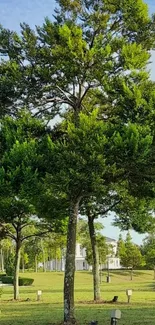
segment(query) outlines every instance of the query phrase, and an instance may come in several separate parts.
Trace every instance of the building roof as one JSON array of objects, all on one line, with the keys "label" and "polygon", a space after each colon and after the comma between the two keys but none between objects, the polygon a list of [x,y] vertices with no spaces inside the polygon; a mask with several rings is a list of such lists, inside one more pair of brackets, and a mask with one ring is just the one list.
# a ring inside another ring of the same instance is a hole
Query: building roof
[{"label": "building roof", "polygon": [[109,237],[105,237],[106,241],[109,242],[116,242],[118,241],[114,239]]}]

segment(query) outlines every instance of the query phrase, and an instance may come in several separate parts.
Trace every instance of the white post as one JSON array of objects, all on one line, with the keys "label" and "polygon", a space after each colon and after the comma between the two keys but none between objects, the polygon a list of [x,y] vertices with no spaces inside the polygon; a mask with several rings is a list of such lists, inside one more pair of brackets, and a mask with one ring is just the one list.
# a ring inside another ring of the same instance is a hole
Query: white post
[{"label": "white post", "polygon": [[132,295],[132,290],[131,289],[127,289],[126,292],[126,294],[128,299],[128,303],[130,303],[130,299]]},{"label": "white post", "polygon": [[43,291],[39,290],[37,292],[37,301],[40,301],[41,300],[42,292]]}]

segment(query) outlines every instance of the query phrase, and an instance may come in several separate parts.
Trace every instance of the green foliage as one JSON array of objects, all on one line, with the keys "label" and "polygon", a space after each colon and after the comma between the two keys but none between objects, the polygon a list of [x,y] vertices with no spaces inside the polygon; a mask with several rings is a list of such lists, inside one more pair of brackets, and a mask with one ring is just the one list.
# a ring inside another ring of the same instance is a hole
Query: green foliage
[{"label": "green foliage", "polygon": [[[47,18],[42,27],[36,27],[35,32],[26,24],[21,25],[21,32],[20,36],[1,27],[0,36],[2,43],[0,53],[8,58],[0,63],[1,80],[0,103],[1,115],[9,114],[17,116],[17,111],[26,105],[32,113],[50,120],[58,114],[63,114],[64,120],[62,124],[61,135],[54,133],[55,139],[50,135],[42,140],[31,136],[21,141],[17,138],[10,150],[4,155],[0,172],[1,179],[0,190],[5,198],[0,200],[0,208],[7,220],[5,213],[9,207],[13,216],[23,208],[28,216],[32,213],[36,213],[41,217],[45,216],[54,221],[58,228],[62,227],[61,220],[67,218],[70,206],[86,197],[92,197],[96,200],[98,193],[109,193],[125,190],[126,198],[129,193],[132,202],[130,209],[126,209],[126,199],[119,207],[121,222],[125,224],[126,230],[130,227],[146,230],[144,223],[145,216],[151,224],[150,207],[146,209],[147,204],[141,204],[142,220],[135,212],[138,201],[147,197],[154,197],[154,184],[150,175],[154,175],[154,155],[152,150],[154,145],[154,115],[155,109],[154,84],[149,81],[149,74],[146,70],[150,54],[150,50],[154,48],[154,17],[150,18],[147,7],[142,0],[104,1],[69,1],[60,0],[54,23]],[[62,203],[63,209],[55,209]],[[5,141],[3,141],[3,152],[5,147]],[[15,209],[16,201],[20,202]],[[33,197],[33,204],[29,197]],[[104,191],[107,186],[109,191]],[[131,216],[134,209],[134,217]],[[136,251],[135,246],[131,249]]]},{"label": "green foliage", "polygon": [[13,284],[13,276],[9,275],[11,276],[7,275],[3,275],[2,277],[1,275],[1,279],[2,283],[7,284]]},{"label": "green foliage", "polygon": [[[17,278],[19,264],[18,261],[17,256],[20,256],[20,251],[23,243],[26,239],[36,236],[40,236],[54,229],[57,220],[54,220],[54,224],[47,224],[46,220],[38,220],[37,215],[36,217],[37,211],[35,205],[35,200],[38,196],[41,190],[38,174],[42,177],[44,173],[40,166],[41,156],[38,151],[39,143],[38,138],[45,137],[46,131],[44,124],[33,118],[26,112],[22,111],[18,118],[14,119],[9,117],[2,118],[1,123],[0,136],[2,143],[0,162],[0,232],[1,238],[6,238],[8,237],[15,241],[16,246],[15,250],[14,265],[13,271],[10,262],[6,268],[8,275],[17,275],[14,279],[14,284],[18,282]],[[59,227],[61,227],[61,223],[59,219]],[[13,293],[17,295],[17,291],[17,290]]]},{"label": "green foliage", "polygon": [[12,254],[10,253],[6,262],[5,268],[6,270],[6,275],[8,276],[12,276],[14,275],[15,265],[15,261],[14,263],[15,259],[15,256],[12,252]]},{"label": "green foliage", "polygon": [[37,261],[40,262],[42,262],[43,258],[43,255],[41,243],[41,238],[37,237],[34,237],[30,238],[30,239],[26,241],[25,246],[25,251],[27,254],[29,258],[28,267],[33,267],[34,265],[35,257],[37,257]]},{"label": "green foliage", "polygon": [[34,280],[35,279],[29,278],[23,278],[19,277],[19,286],[29,286],[33,284]]},{"label": "green foliage", "polygon": [[133,268],[144,265],[145,263],[138,246],[132,243],[132,239],[129,233],[127,233],[126,239],[124,243],[121,237],[119,238],[118,247],[118,255],[120,258],[121,265],[128,268],[128,267]]},{"label": "green foliage", "polygon": [[[82,246],[86,249],[86,259],[89,265],[93,265],[92,247],[91,244],[90,238],[88,225],[88,221],[84,219],[80,218],[77,225],[77,234],[78,242],[80,242]],[[99,260],[100,264],[104,264],[105,261],[109,251],[108,246],[106,243],[105,237],[101,234],[101,230],[103,229],[103,225],[99,222],[94,222],[94,224],[96,235],[96,239],[98,250],[99,256]]]},{"label": "green foliage", "polygon": [[[99,258],[99,262],[101,265],[105,263],[106,262],[106,258],[109,252],[109,248],[107,244],[104,236],[100,234],[99,234],[97,235],[96,236],[96,241],[98,250]],[[93,260],[92,249],[90,241],[90,238],[89,240],[85,241],[84,247],[86,248],[86,259],[89,265],[93,265]]]},{"label": "green foliage", "polygon": [[[29,286],[33,284],[34,280],[35,279],[29,278],[20,278],[19,276],[19,286]],[[13,280],[14,282],[13,276],[3,275],[1,275],[1,278],[0,276],[2,283],[7,284],[13,284]]]},{"label": "green foliage", "polygon": [[[64,109],[64,103],[77,114],[77,110],[84,110],[83,101],[85,97],[89,100],[92,88],[98,90],[106,103],[104,107],[111,111],[113,94],[115,93],[115,99],[118,97],[116,83],[119,87],[119,79],[130,79],[132,84],[141,84],[141,74],[146,68],[150,54],[150,50],[154,47],[154,18],[149,16],[147,5],[142,0],[134,1],[135,0],[115,1],[112,4],[110,0],[103,1],[62,1],[58,1],[59,9],[55,13],[55,19],[53,22],[47,17],[42,26],[37,26],[34,32],[26,23],[21,25],[21,31],[20,35],[14,32],[7,30],[1,26],[0,31],[1,48],[0,52],[1,56],[7,57],[7,60],[2,60],[0,65],[1,77],[0,90],[1,115],[6,114],[17,114],[18,109],[26,104],[30,110],[35,107],[38,109],[38,114],[51,118]],[[127,115],[132,115],[127,109],[130,104],[126,102],[125,108]],[[123,92],[119,102],[125,101]],[[144,113],[146,105],[143,102],[142,110]],[[135,75],[134,83],[132,80],[133,72]],[[49,101],[51,105],[50,110],[47,104]],[[142,95],[143,100],[146,97]],[[146,80],[148,75],[146,72]],[[82,87],[86,87],[84,91]],[[118,115],[122,112],[118,111]]]},{"label": "green foliage", "polygon": [[145,239],[141,248],[142,254],[144,257],[146,265],[146,268],[153,269],[155,266],[155,236],[153,232],[149,234]]}]

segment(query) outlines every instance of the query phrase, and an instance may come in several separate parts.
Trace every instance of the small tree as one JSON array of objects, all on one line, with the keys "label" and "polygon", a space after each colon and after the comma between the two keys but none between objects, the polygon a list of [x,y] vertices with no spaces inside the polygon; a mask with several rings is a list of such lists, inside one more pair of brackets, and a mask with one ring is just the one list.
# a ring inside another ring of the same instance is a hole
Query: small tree
[{"label": "small tree", "polygon": [[117,256],[121,258],[122,260],[125,259],[126,253],[126,249],[124,239],[123,241],[122,236],[120,233],[117,245]]},{"label": "small tree", "polygon": [[130,278],[132,281],[133,277],[133,270],[134,268],[139,266],[144,265],[144,260],[141,254],[140,250],[138,246],[132,243],[132,237],[131,237],[129,232],[128,231],[124,245],[121,238],[121,243],[118,251],[118,255],[119,255],[122,266],[129,268],[131,268],[131,276]]},{"label": "small tree", "polygon": [[58,228],[56,219],[49,224],[43,219],[38,220],[36,216],[36,209],[32,201],[32,194],[37,196],[40,189],[40,186],[37,177],[37,167],[39,164],[39,157],[37,153],[37,139],[40,134],[45,134],[46,132],[43,124],[37,120],[31,118],[26,112],[22,112],[18,119],[4,118],[1,123],[1,128],[0,132],[1,144],[0,171],[0,230],[1,238],[10,237],[15,243],[15,252],[14,275],[14,299],[19,299],[19,288],[18,281],[19,277],[20,257],[21,249],[22,245],[25,240],[34,236],[41,236],[56,228]]},{"label": "small tree", "polygon": [[[90,236],[89,223],[84,219],[80,219],[78,223],[78,239],[82,244],[82,246],[86,248],[86,259],[89,265],[92,265],[93,269],[93,281],[94,297],[94,301],[100,300],[100,291],[101,273],[101,271],[99,275],[99,268],[101,268],[101,265],[105,263],[106,257],[108,253],[108,247],[105,240],[105,237],[101,235],[100,231],[103,229],[103,225],[95,220],[93,220],[93,226],[95,237],[95,244],[94,241],[94,237],[93,240],[93,246],[92,243],[92,237]],[[84,212],[84,209],[81,210]],[[100,277],[100,282],[99,280]]]},{"label": "small tree", "polygon": [[1,268],[1,270],[3,273],[6,267],[6,264],[10,253],[13,249],[12,240],[8,238],[4,238],[6,239],[1,239],[0,244],[0,256],[1,262],[0,261]]},{"label": "small tree", "polygon": [[153,269],[154,271],[154,281],[155,279],[155,236],[153,231],[152,233],[148,233],[150,234],[144,239],[143,244],[141,248],[141,251],[143,256],[145,260],[146,266],[149,269]]}]

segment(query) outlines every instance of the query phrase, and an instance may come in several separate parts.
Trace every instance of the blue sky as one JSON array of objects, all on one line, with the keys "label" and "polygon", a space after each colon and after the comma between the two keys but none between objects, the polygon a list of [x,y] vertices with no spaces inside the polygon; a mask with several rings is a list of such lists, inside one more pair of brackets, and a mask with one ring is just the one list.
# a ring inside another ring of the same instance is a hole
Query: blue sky
[{"label": "blue sky", "polygon": [[[52,19],[52,15],[53,15],[56,4],[54,0],[44,0],[46,1],[38,0],[0,0],[0,9],[1,19],[0,23],[6,28],[18,31],[20,30],[20,23],[25,22],[29,24],[32,28],[36,25],[41,25],[43,22],[45,17],[47,16]],[[103,220],[105,228],[103,232],[104,235],[117,239],[120,231],[117,227],[112,227],[111,224],[113,217],[111,216]],[[155,81],[155,51],[152,55],[152,62],[149,67],[151,71],[151,78]],[[132,232],[133,241],[139,244],[144,237],[134,232]],[[149,6],[150,13],[155,12],[155,0],[149,0],[145,1]],[[125,233],[124,234],[125,237]]]}]

